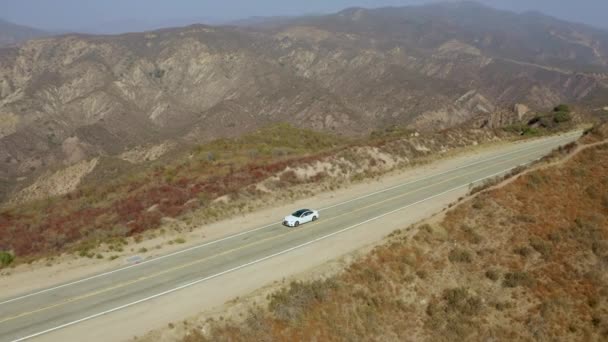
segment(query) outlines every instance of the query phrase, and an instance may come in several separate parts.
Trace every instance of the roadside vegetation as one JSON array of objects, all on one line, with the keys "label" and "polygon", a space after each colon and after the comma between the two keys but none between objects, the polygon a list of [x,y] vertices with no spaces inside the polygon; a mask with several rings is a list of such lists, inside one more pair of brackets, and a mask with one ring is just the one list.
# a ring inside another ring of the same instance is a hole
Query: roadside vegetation
[{"label": "roadside vegetation", "polygon": [[8,252],[0,251],[0,266],[3,267],[9,266],[14,260],[14,256],[13,254]]},{"label": "roadside vegetation", "polygon": [[552,112],[533,115],[529,120],[513,124],[505,127],[506,131],[522,135],[523,136],[531,136],[544,134],[566,126],[573,121],[572,111],[568,105],[560,104],[554,108]]},{"label": "roadside vegetation", "polygon": [[108,255],[123,251],[128,238],[140,239],[144,232],[157,228],[173,218],[179,218],[186,229],[253,210],[276,200],[292,200],[300,196],[310,195],[310,185],[314,184],[318,191],[333,190],[347,182],[365,180],[395,169],[422,162],[445,151],[498,139],[510,139],[514,136],[501,130],[467,131],[457,129],[423,135],[400,127],[389,128],[357,139],[300,129],[280,123],[238,138],[216,140],[199,146],[178,156],[152,163],[142,171],[133,172],[109,181],[86,186],[66,195],[0,209],[0,249],[9,252],[13,257],[10,264],[27,262],[69,251],[82,257],[99,258],[98,247],[104,245]]},{"label": "roadside vegetation", "polygon": [[386,243],[352,264],[339,274],[326,279],[293,283],[270,295],[265,305],[252,307],[249,315],[241,318],[203,319],[187,332],[183,342],[218,341],[282,341],[305,340],[333,341],[368,340],[420,340],[443,341],[466,340],[579,340],[598,341],[608,339],[608,281],[605,270],[608,264],[608,144],[602,144],[608,137],[607,124],[588,131],[575,148],[562,151],[551,159],[519,176],[503,187],[481,191],[472,199],[453,208],[439,221],[391,233]]}]

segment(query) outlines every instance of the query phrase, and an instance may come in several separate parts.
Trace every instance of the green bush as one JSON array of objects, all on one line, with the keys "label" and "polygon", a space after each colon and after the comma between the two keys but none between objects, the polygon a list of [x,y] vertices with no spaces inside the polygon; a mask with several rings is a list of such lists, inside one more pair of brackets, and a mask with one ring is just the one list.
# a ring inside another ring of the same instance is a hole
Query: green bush
[{"label": "green bush", "polygon": [[535,128],[531,127],[525,127],[522,132],[521,134],[525,136],[528,136],[535,135],[539,134],[539,130]]},{"label": "green bush", "polygon": [[570,113],[570,109],[568,105],[562,104],[560,104],[554,108],[554,112],[559,112]]},{"label": "green bush", "polygon": [[556,124],[557,123],[562,123],[567,122],[571,120],[571,116],[568,112],[564,112],[560,111],[555,113],[553,118]]},{"label": "green bush", "polygon": [[13,262],[15,258],[13,254],[8,252],[2,251],[0,251],[0,265],[1,267],[5,267],[9,265]]},{"label": "green bush", "polygon": [[[531,127],[524,123],[517,123],[503,128],[506,132],[515,133],[521,135],[529,136],[532,135],[536,135],[540,133],[538,129],[533,127]],[[532,122],[536,122],[540,121],[540,118],[536,118],[532,120],[530,121]]]},{"label": "green bush", "polygon": [[570,107],[564,104],[560,104],[554,108],[553,121],[558,124],[561,123],[570,121],[572,118],[570,114],[571,112]]}]

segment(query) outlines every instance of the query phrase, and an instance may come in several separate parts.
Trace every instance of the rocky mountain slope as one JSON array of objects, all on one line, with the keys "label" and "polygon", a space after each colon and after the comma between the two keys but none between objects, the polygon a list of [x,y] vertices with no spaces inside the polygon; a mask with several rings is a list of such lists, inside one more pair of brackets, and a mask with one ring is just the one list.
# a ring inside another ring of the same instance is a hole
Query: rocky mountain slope
[{"label": "rocky mountain slope", "polygon": [[534,111],[565,102],[601,108],[608,92],[608,33],[538,15],[518,15],[468,3],[369,10],[351,9],[332,15],[279,20],[248,28],[197,26],[115,36],[72,35],[31,41],[21,46],[0,50],[0,198],[28,185],[47,172],[104,156],[118,156],[143,148],[172,145],[174,150],[185,144],[227,136],[235,136],[275,122],[288,122],[298,127],[352,134],[363,134],[379,128],[397,125],[433,131],[473,122],[477,126],[497,127],[523,118],[527,111],[513,112],[512,107],[519,102]]},{"label": "rocky mountain slope", "polygon": [[19,25],[0,19],[0,47],[5,46],[13,45],[27,41],[27,40],[46,36],[50,35],[47,32],[25,26]]}]

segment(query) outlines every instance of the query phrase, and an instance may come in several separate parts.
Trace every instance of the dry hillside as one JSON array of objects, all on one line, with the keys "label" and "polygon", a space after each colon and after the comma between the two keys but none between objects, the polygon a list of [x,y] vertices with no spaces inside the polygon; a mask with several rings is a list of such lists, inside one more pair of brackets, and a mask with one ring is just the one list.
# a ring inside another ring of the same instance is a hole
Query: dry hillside
[{"label": "dry hillside", "polygon": [[[166,143],[179,152],[183,145],[238,135],[278,122],[288,122],[296,127],[358,135],[394,125],[434,131],[470,122],[477,127],[495,127],[513,122],[560,103],[577,104],[594,109],[603,107],[608,93],[608,33],[538,15],[522,15],[499,11],[472,3],[460,3],[373,10],[352,9],[325,16],[296,18],[267,23],[252,28],[196,26],[114,36],[73,35],[34,40],[13,48],[0,49],[0,200],[35,183],[34,179],[61,168],[98,157],[115,156]],[[105,157],[99,159],[98,168],[107,166]]]},{"label": "dry hillside", "polygon": [[142,233],[160,227],[163,223],[177,218],[188,227],[200,226],[237,213],[242,214],[277,201],[309,195],[315,191],[328,191],[352,181],[358,181],[419,163],[457,149],[504,139],[513,139],[514,134],[501,130],[453,130],[424,135],[404,128],[377,132],[371,137],[356,140],[295,128],[289,125],[273,125],[238,138],[222,139],[200,145],[171,160],[160,160],[143,169],[131,169],[114,159],[114,168],[102,172],[97,170],[86,176],[90,179],[86,185],[73,188],[73,177],[84,169],[95,167],[96,163],[79,165],[78,169],[55,174],[44,182],[24,190],[21,195],[26,198],[36,191],[48,193],[62,183],[69,192],[33,201],[16,204],[0,209],[0,251],[10,251],[20,262],[70,251],[92,258],[100,245],[110,242],[109,251],[115,251],[114,245],[121,246],[127,237],[141,237]]},{"label": "dry hillside", "polygon": [[[189,333],[183,341],[354,341],[361,340],[396,341],[420,340],[437,341],[474,340],[606,341],[608,335],[608,143],[577,148],[574,156],[563,150],[554,156],[552,164],[545,164],[516,178],[503,187],[482,192],[451,210],[438,222],[394,232],[386,244],[376,248],[367,256],[355,262],[340,274],[324,280],[295,283],[271,295],[267,308],[256,307],[242,322],[206,321]],[[580,144],[605,141],[608,137],[605,126],[589,132]],[[562,162],[554,162],[561,153]]]}]

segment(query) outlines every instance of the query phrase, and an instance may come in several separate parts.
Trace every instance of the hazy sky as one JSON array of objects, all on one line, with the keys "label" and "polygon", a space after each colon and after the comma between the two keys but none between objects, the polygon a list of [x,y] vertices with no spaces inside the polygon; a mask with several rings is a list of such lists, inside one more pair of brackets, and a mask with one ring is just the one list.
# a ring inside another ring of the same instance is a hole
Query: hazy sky
[{"label": "hazy sky", "polygon": [[[298,15],[298,14],[334,12],[351,6],[372,7],[407,5],[434,2],[430,0],[256,0],[0,0],[0,17],[9,21],[50,30],[103,30],[112,31],[121,30],[121,24],[127,27],[138,27],[135,23],[144,24],[159,25],[184,22],[194,19],[204,20],[210,22],[225,21],[255,16]],[[582,22],[600,27],[608,28],[608,0],[478,0],[495,7],[517,11],[536,10],[557,17],[573,21]]]}]

